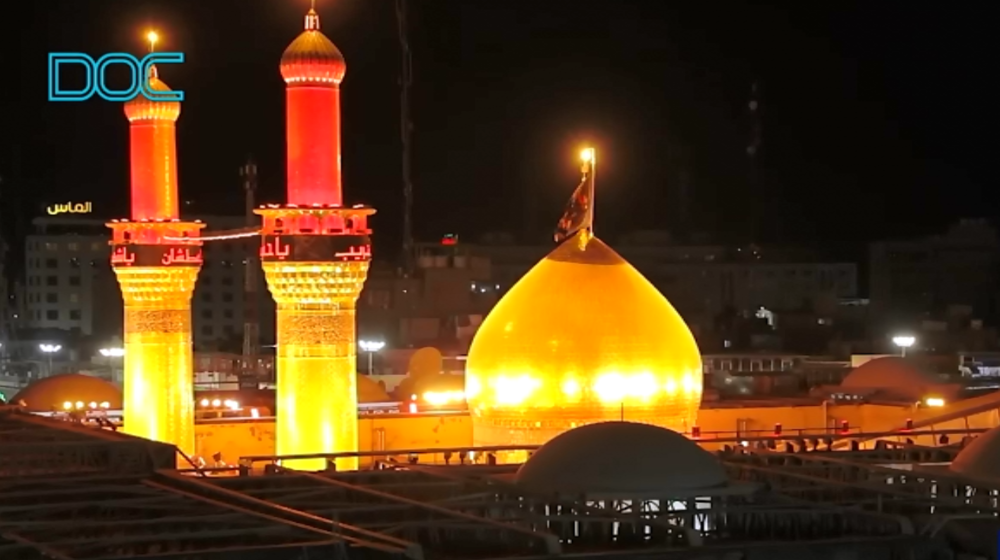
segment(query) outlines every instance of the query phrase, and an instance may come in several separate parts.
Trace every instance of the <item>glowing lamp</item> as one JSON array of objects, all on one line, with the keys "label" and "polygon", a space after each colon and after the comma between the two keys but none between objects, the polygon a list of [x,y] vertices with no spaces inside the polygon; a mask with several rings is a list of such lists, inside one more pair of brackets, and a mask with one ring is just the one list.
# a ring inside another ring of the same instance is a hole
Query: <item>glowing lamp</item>
[{"label": "glowing lamp", "polygon": [[587,148],[582,151],[580,156],[581,160],[588,163],[593,162],[595,155],[595,150],[592,148]]},{"label": "glowing lamp", "polygon": [[934,397],[927,397],[924,402],[926,406],[931,407],[942,407],[946,404],[944,398]]},{"label": "glowing lamp", "polygon": [[915,343],[916,340],[914,336],[910,335],[900,335],[892,337],[892,341],[893,343],[900,348],[902,357],[905,357],[908,348],[912,347]]}]

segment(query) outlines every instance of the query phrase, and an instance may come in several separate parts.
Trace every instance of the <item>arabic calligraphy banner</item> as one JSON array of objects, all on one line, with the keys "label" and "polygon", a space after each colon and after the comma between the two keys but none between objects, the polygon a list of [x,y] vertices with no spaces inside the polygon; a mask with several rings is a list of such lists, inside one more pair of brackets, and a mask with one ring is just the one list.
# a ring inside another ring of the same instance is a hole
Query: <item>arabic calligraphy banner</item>
[{"label": "arabic calligraphy banner", "polygon": [[370,260],[371,255],[370,237],[360,235],[338,235],[334,236],[318,235],[263,235],[260,256],[262,261],[309,262],[327,262],[339,260],[345,261]]},{"label": "arabic calligraphy banner", "polygon": [[113,248],[111,259],[111,263],[116,266],[158,267],[171,266],[200,266],[203,261],[202,248],[188,245],[130,245],[118,245]]}]

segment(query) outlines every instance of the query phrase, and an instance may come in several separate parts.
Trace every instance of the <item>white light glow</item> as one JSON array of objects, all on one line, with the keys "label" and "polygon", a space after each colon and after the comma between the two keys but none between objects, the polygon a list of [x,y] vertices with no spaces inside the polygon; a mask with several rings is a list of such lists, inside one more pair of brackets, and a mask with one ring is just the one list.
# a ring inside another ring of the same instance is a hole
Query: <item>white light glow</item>
[{"label": "white light glow", "polygon": [[368,340],[361,340],[357,343],[361,349],[366,352],[378,352],[383,349],[386,345],[384,341]]},{"label": "white light glow", "polygon": [[907,348],[912,347],[915,343],[915,337],[907,335],[902,335],[898,336],[894,336],[892,340],[895,345],[901,348]]}]

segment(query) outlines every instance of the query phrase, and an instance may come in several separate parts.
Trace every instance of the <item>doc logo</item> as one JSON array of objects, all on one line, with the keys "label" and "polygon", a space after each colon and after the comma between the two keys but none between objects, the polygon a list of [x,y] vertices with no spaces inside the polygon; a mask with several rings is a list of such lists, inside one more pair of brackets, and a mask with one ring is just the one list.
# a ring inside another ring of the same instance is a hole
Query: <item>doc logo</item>
[{"label": "doc logo", "polygon": [[[150,68],[156,64],[183,63],[185,58],[182,52],[155,52],[144,56],[141,60],[128,53],[108,53],[95,60],[85,53],[48,53],[48,100],[55,102],[78,102],[85,101],[96,95],[107,101],[118,102],[129,101],[141,95],[152,101],[177,102],[184,100],[184,91],[156,91],[149,87],[149,80],[143,78],[149,75]],[[104,82],[105,70],[112,64],[121,64],[131,68],[131,86],[125,89],[115,90],[108,88]],[[81,89],[64,89],[60,87],[60,68],[71,65],[85,66],[86,74],[85,86]]]}]

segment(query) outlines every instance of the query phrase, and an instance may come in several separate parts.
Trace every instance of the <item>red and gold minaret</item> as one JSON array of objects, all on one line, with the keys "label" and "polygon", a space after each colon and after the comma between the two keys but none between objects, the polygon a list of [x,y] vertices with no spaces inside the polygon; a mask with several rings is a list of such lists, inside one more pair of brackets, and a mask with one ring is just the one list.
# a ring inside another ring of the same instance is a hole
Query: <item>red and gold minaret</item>
[{"label": "red and gold minaret", "polygon": [[[358,447],[356,373],[355,305],[366,278],[371,254],[368,219],[376,210],[363,206],[342,207],[339,86],[346,72],[346,62],[337,47],[321,32],[318,14],[311,8],[305,19],[305,31],[287,47],[281,61],[281,73],[287,85],[287,205],[263,207],[256,212],[262,216],[261,260],[270,290],[277,304],[277,394],[276,443],[278,456],[357,451]],[[325,469],[324,459],[287,460],[284,466],[309,470]],[[338,459],[338,470],[357,469],[357,459]]]},{"label": "red and gold minaret", "polygon": [[[124,431],[133,435],[173,444],[190,456],[194,451],[194,421],[191,319],[191,297],[202,261],[200,234],[203,224],[179,220],[175,126],[180,113],[180,102],[152,101],[140,95],[125,104],[124,111],[130,124],[131,218],[108,223],[113,232],[111,261],[122,290],[124,305]],[[153,90],[170,91],[166,84],[159,80],[155,66],[147,77]],[[156,34],[150,33],[151,45],[155,43]]]}]

